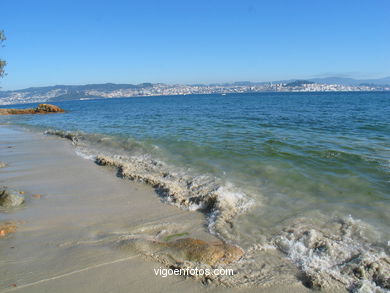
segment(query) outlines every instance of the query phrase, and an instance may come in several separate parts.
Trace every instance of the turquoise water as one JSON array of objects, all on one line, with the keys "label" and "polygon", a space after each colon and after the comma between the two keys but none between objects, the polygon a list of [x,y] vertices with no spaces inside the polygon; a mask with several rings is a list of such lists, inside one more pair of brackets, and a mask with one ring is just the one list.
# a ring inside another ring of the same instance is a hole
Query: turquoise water
[{"label": "turquoise water", "polygon": [[[363,249],[370,245],[376,245],[374,249],[388,251],[390,213],[390,92],[370,93],[259,93],[253,94],[178,96],[62,102],[56,104],[67,110],[66,114],[0,117],[0,122],[29,126],[41,130],[58,130],[71,132],[73,140],[85,156],[102,154],[109,156],[121,155],[121,165],[124,161],[133,166],[142,162],[136,169],[131,169],[133,178],[142,178],[147,173],[154,174],[154,180],[161,180],[164,188],[183,187],[180,179],[185,177],[187,186],[196,183],[198,187],[182,191],[190,198],[192,193],[203,198],[214,192],[236,209],[224,219],[230,225],[218,224],[217,218],[224,213],[213,206],[214,215],[209,210],[210,230],[221,237],[238,243],[244,247],[250,247],[255,243],[271,243],[279,247],[295,262],[303,267],[304,259],[310,256],[309,251],[297,256],[293,246],[304,241],[301,234],[303,227],[316,230],[325,238],[324,226],[328,228],[338,221],[359,226],[359,235],[364,235],[364,239],[347,236],[354,241],[360,241]],[[288,248],[277,242],[283,237],[289,240]],[[163,164],[157,168],[147,165],[154,160]],[[340,229],[336,228],[330,232],[340,236]],[[293,229],[293,238],[284,234]],[[347,245],[341,249],[352,249],[344,238]],[[158,168],[163,171],[164,175],[159,174]]]}]

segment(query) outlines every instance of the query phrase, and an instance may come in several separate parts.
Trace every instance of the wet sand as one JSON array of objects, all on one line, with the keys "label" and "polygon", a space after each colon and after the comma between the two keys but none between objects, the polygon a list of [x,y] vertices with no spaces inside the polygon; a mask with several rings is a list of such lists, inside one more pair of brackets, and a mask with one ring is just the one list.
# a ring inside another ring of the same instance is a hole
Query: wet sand
[{"label": "wet sand", "polygon": [[[267,288],[228,288],[212,285],[206,286],[197,280],[174,276],[163,278],[154,274],[154,270],[163,266],[135,251],[118,249],[116,242],[121,235],[140,233],[153,235],[156,231],[167,230],[171,233],[186,232],[191,237],[208,241],[218,240],[207,232],[207,224],[204,215],[199,212],[188,212],[163,203],[151,187],[116,177],[113,170],[98,166],[91,161],[78,157],[69,141],[33,133],[14,127],[0,125],[0,161],[7,163],[7,167],[0,169],[0,185],[5,185],[25,192],[26,201],[21,207],[6,211],[0,211],[0,221],[14,221],[18,231],[0,240],[0,292],[174,292],[285,292],[287,288],[292,292],[301,292],[310,291],[299,282]],[[32,196],[40,193],[40,198]]]}]

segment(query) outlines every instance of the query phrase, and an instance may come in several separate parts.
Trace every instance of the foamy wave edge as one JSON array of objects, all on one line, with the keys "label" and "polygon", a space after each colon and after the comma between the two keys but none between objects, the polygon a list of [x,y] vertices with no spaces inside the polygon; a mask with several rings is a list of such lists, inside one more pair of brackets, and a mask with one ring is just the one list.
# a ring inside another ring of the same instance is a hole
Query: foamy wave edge
[{"label": "foamy wave edge", "polygon": [[[206,175],[194,175],[186,170],[170,166],[161,161],[154,159],[149,154],[125,155],[114,155],[97,149],[87,143],[90,137],[96,140],[96,137],[78,132],[72,132],[53,130],[46,130],[45,134],[58,136],[70,140],[77,147],[76,153],[83,158],[92,160],[98,165],[116,168],[118,176],[135,181],[144,183],[153,187],[157,194],[166,202],[182,209],[193,211],[198,210],[202,211],[208,216],[208,228],[211,233],[217,235],[228,242],[229,236],[227,229],[233,225],[232,222],[233,218],[249,209],[255,203],[247,195],[239,190],[232,184],[228,182],[223,184],[221,180],[212,176]],[[101,143],[105,139],[101,137],[96,141]]]},{"label": "foamy wave edge", "polygon": [[390,259],[382,245],[378,243],[373,243],[364,236],[367,230],[374,231],[373,227],[349,216],[344,218],[333,218],[323,222],[321,226],[310,223],[299,218],[287,225],[273,240],[274,245],[284,252],[287,256],[305,274],[300,278],[309,288],[327,288],[332,281],[337,281],[344,285],[350,292],[389,292],[390,286]]}]

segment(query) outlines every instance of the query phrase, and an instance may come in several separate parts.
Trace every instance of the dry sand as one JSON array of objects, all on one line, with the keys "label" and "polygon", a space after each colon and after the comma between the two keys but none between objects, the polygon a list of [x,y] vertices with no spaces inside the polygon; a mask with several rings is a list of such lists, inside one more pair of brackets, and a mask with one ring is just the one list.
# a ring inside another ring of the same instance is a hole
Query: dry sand
[{"label": "dry sand", "polygon": [[[11,221],[16,223],[17,231],[0,240],[0,292],[184,292],[286,292],[286,287],[241,289],[205,286],[199,281],[176,276],[164,278],[154,275],[154,270],[162,265],[141,255],[135,251],[118,249],[115,243],[121,235],[143,233],[150,236],[157,231],[165,230],[171,233],[187,232],[190,237],[211,241],[216,239],[207,232],[205,218],[201,213],[184,211],[163,203],[150,187],[116,177],[112,170],[97,165],[76,155],[71,144],[67,141],[34,133],[10,126],[0,126],[0,161],[7,163],[7,168],[0,168],[0,184],[25,191],[26,203],[21,207],[8,211],[0,210],[0,221]],[[309,291],[304,287],[295,285],[287,289],[291,292]]]}]

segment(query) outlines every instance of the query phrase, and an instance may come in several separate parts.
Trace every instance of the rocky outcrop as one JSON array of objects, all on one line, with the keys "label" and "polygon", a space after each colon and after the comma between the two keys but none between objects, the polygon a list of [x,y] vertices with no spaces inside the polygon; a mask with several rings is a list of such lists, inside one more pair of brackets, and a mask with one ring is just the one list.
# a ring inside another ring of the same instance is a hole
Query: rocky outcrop
[{"label": "rocky outcrop", "polygon": [[7,187],[3,186],[4,187],[0,187],[0,207],[9,208],[20,206],[24,201],[24,197],[20,195],[20,193],[14,190],[8,189]]},{"label": "rocky outcrop", "polygon": [[64,112],[64,110],[57,106],[49,104],[39,104],[37,108],[33,109],[34,108],[24,109],[0,109],[0,115],[7,115],[26,114],[39,114],[56,113],[60,113]]},{"label": "rocky outcrop", "polygon": [[39,104],[35,111],[39,113],[51,113],[64,112],[64,110],[57,106],[49,104]]}]

